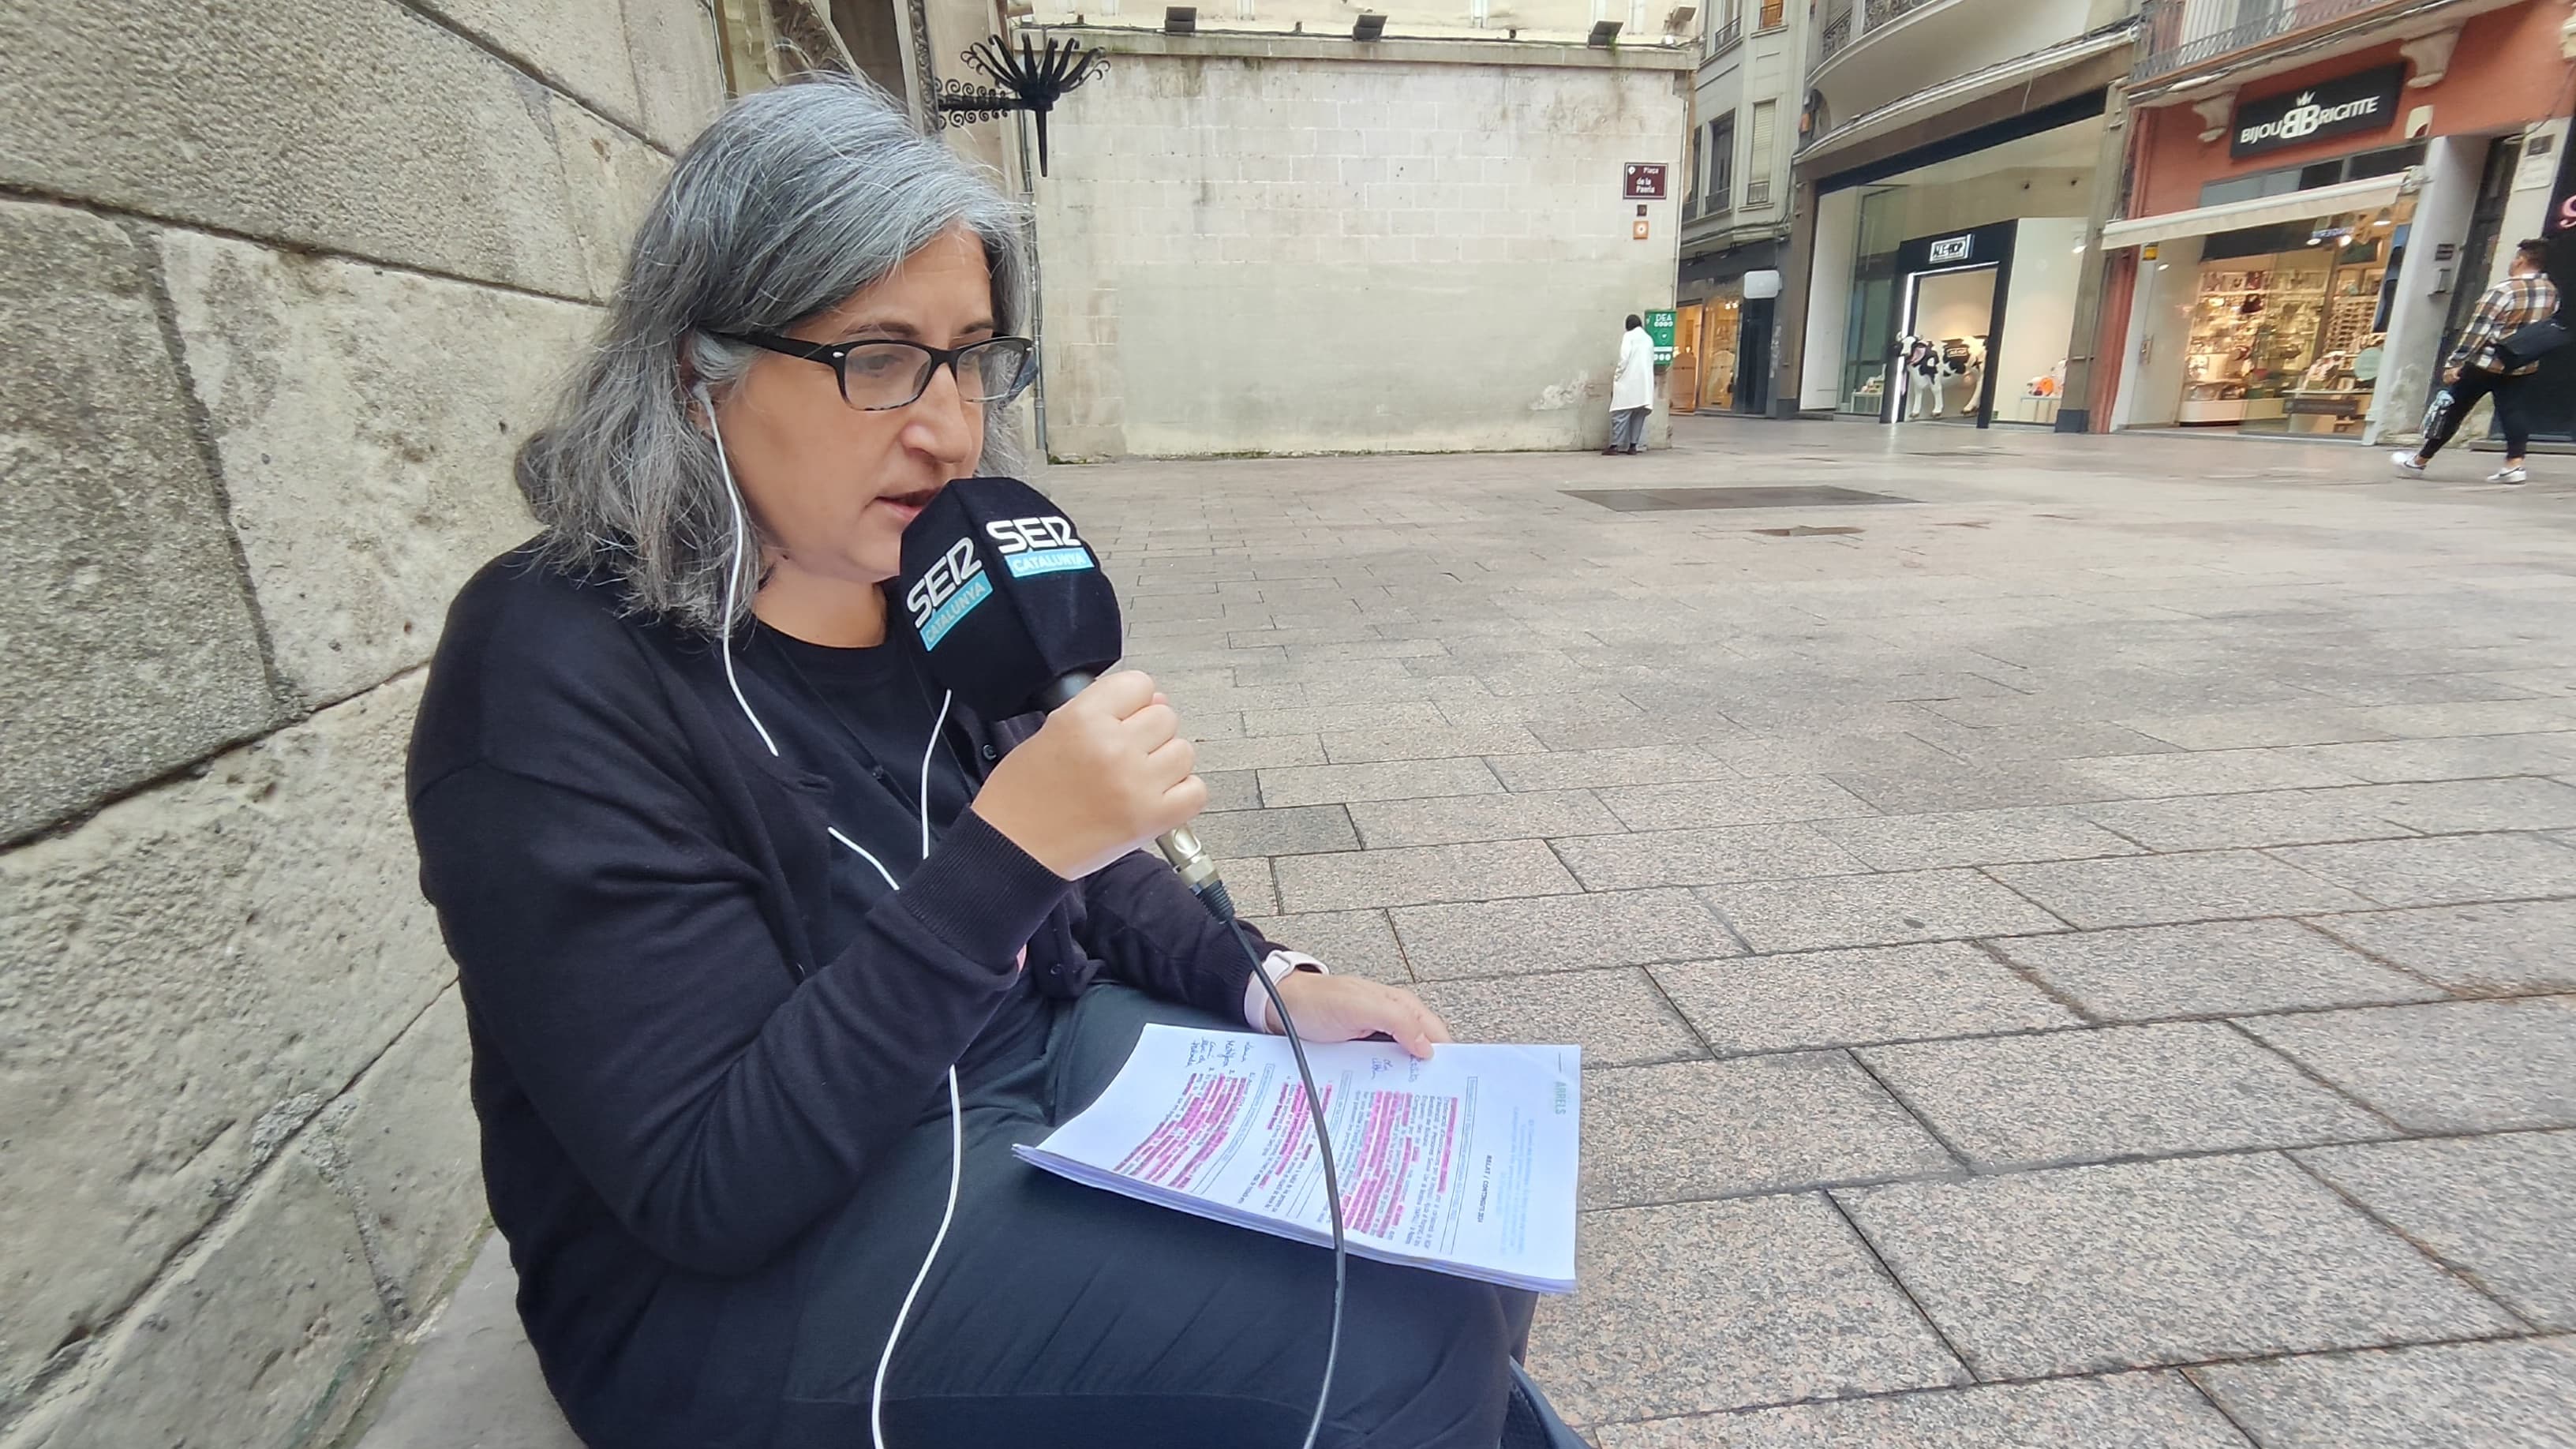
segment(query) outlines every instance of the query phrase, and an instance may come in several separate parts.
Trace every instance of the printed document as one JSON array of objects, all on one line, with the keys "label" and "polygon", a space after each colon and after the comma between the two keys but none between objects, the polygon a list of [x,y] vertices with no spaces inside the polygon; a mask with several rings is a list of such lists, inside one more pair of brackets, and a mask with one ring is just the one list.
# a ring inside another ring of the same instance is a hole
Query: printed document
[{"label": "printed document", "polygon": [[[1333,1144],[1351,1253],[1548,1294],[1572,1292],[1580,1112],[1579,1048],[1571,1046],[1444,1044],[1423,1061],[1386,1042],[1307,1045]],[[1330,1228],[1311,1115],[1286,1038],[1148,1025],[1126,1064],[1100,1100],[1037,1144],[1014,1149],[1026,1161],[1079,1182],[1232,1224],[1312,1243],[1330,1244]]]}]

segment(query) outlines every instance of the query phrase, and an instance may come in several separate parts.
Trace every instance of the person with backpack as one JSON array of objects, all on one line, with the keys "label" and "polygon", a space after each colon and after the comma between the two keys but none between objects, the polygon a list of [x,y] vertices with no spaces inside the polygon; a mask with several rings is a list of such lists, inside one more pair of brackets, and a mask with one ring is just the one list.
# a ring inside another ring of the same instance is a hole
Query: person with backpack
[{"label": "person with backpack", "polygon": [[2453,438],[2466,415],[2480,398],[2491,396],[2506,439],[2506,463],[2486,481],[2499,484],[2527,483],[2526,459],[2530,428],[2524,404],[2541,356],[2565,344],[2568,331],[2555,320],[2561,302],[2558,290],[2544,270],[2545,242],[2533,238],[2519,243],[2509,274],[2486,292],[2472,321],[2445,365],[2443,388],[2428,415],[2424,441],[2418,449],[2394,453],[2391,460],[2402,475],[2422,476],[2430,459]]}]

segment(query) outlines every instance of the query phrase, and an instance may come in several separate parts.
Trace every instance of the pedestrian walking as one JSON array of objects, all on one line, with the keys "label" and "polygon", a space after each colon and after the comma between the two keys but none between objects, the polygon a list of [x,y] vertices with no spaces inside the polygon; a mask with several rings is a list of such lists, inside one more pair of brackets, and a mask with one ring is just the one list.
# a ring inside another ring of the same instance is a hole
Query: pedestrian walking
[{"label": "pedestrian walking", "polygon": [[1612,431],[1609,445],[1603,455],[1640,454],[1653,401],[1654,345],[1639,315],[1627,316],[1612,387]]},{"label": "pedestrian walking", "polygon": [[2506,439],[2506,463],[2486,481],[2501,484],[2525,484],[2530,421],[2526,411],[2530,377],[2539,370],[2539,357],[2565,343],[2568,333],[2554,320],[2560,305],[2560,293],[2543,269],[2545,243],[2536,239],[2520,242],[2508,276],[2485,292],[2474,318],[2446,363],[2442,388],[2428,414],[2424,441],[2416,451],[2395,453],[2391,459],[2400,473],[2420,477],[2430,459],[2453,438],[2464,418],[2480,398],[2491,396]]}]

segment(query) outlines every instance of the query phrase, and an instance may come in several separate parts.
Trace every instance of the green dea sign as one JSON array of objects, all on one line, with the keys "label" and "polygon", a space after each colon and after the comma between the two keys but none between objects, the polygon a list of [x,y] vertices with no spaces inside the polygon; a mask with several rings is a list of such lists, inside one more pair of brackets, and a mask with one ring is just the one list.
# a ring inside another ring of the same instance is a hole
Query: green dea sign
[{"label": "green dea sign", "polygon": [[1654,361],[1657,366],[1669,366],[1675,359],[1676,311],[1669,309],[1649,311],[1643,314],[1646,328],[1654,345]]}]

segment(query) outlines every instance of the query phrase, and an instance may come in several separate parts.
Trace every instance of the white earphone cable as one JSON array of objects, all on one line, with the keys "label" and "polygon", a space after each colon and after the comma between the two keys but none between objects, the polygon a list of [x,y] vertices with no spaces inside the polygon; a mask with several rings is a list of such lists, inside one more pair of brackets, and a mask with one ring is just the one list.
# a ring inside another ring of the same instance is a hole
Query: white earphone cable
[{"label": "white earphone cable", "polygon": [[[873,1449],[885,1449],[882,1422],[882,1406],[886,1377],[904,1325],[952,1226],[962,1180],[962,1105],[958,1077],[952,1065],[946,1079],[951,1119],[951,1169],[945,1205],[939,1227],[890,1327],[871,1390],[870,1420]],[[781,756],[775,740],[749,703],[738,681],[730,646],[748,544],[747,521],[708,391],[702,383],[693,391],[705,413],[722,472],[733,525],[733,545],[720,647],[724,672],[735,701],[773,757]],[[943,696],[938,718],[924,751],[920,780],[920,849],[925,860],[931,847],[927,789],[930,763],[953,702],[953,693]],[[835,826],[826,826],[830,837],[870,864],[893,890],[902,888],[883,862]]]}]

